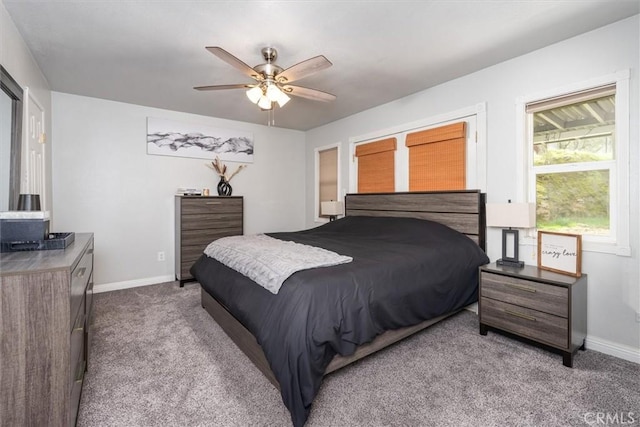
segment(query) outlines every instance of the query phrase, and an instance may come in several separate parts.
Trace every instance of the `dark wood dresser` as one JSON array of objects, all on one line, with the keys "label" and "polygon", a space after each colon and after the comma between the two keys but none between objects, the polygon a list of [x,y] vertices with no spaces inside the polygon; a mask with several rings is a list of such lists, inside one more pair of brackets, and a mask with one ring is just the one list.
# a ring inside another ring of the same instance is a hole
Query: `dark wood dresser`
[{"label": "dark wood dresser", "polygon": [[563,356],[563,365],[572,367],[574,354],[579,349],[584,350],[584,343],[587,332],[587,275],[578,278],[543,270],[533,266],[526,266],[521,269],[493,264],[480,267],[479,316],[481,334],[486,335],[488,327],[499,329],[527,339],[559,351]]},{"label": "dark wood dresser", "polygon": [[65,249],[4,253],[0,256],[0,328],[1,334],[0,357],[0,426],[73,426],[76,422],[84,376],[87,369],[90,350],[93,297],[93,233],[75,234],[75,241]]},{"label": "dark wood dresser", "polygon": [[175,270],[176,278],[182,287],[186,281],[194,280],[189,271],[194,262],[202,255],[203,251],[209,243],[219,238],[223,237],[243,234],[243,197],[199,196],[176,196],[175,205]]}]

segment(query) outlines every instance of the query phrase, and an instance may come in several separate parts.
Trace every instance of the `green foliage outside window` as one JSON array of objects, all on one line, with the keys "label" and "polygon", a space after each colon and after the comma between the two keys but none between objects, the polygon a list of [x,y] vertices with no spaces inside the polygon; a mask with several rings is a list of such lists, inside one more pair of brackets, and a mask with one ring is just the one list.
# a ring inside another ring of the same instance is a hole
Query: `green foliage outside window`
[{"label": "green foliage outside window", "polygon": [[[609,233],[610,223],[609,202],[610,198],[609,189],[609,169],[572,172],[544,173],[536,175],[537,211],[537,225],[538,229],[586,234],[605,235]],[[581,151],[561,150],[553,150],[541,155],[539,160],[541,164],[577,163],[603,160],[603,155]]]}]

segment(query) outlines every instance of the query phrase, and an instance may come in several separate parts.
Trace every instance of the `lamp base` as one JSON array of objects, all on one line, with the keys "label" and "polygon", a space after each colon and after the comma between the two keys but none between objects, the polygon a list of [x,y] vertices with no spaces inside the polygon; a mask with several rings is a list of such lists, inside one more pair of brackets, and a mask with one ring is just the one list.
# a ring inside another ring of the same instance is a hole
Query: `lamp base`
[{"label": "lamp base", "polygon": [[511,261],[502,259],[498,259],[496,262],[497,265],[499,265],[516,268],[524,268],[524,264],[525,265],[523,261]]}]

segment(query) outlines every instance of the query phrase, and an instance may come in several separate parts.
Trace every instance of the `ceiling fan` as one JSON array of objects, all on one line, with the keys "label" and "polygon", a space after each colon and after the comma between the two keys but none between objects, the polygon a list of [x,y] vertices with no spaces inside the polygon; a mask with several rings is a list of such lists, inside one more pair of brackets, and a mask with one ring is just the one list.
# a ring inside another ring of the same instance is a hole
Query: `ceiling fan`
[{"label": "ceiling fan", "polygon": [[251,67],[236,57],[219,47],[206,47],[207,50],[243,73],[256,81],[256,83],[203,86],[194,87],[194,89],[203,91],[212,90],[247,88],[246,96],[263,110],[272,110],[275,102],[282,108],[290,99],[290,95],[318,101],[330,102],[336,99],[335,95],[315,89],[289,84],[295,81],[333,65],[325,56],[321,55],[306,60],[285,69],[273,63],[277,58],[277,50],[271,47],[266,47],[261,50],[262,55],[266,63]]}]

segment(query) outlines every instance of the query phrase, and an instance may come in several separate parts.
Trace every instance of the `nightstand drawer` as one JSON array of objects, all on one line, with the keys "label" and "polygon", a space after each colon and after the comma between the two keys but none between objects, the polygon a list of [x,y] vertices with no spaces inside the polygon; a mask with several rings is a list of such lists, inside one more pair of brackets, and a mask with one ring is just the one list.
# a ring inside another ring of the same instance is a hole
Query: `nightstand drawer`
[{"label": "nightstand drawer", "polygon": [[567,318],[569,306],[568,303],[568,289],[564,287],[545,284],[503,275],[495,274],[484,271],[481,274],[481,297],[485,297],[546,313]]},{"label": "nightstand drawer", "polygon": [[481,318],[481,323],[491,326],[562,349],[567,349],[569,345],[568,340],[568,319],[510,304],[482,297],[480,302],[482,307]]}]

